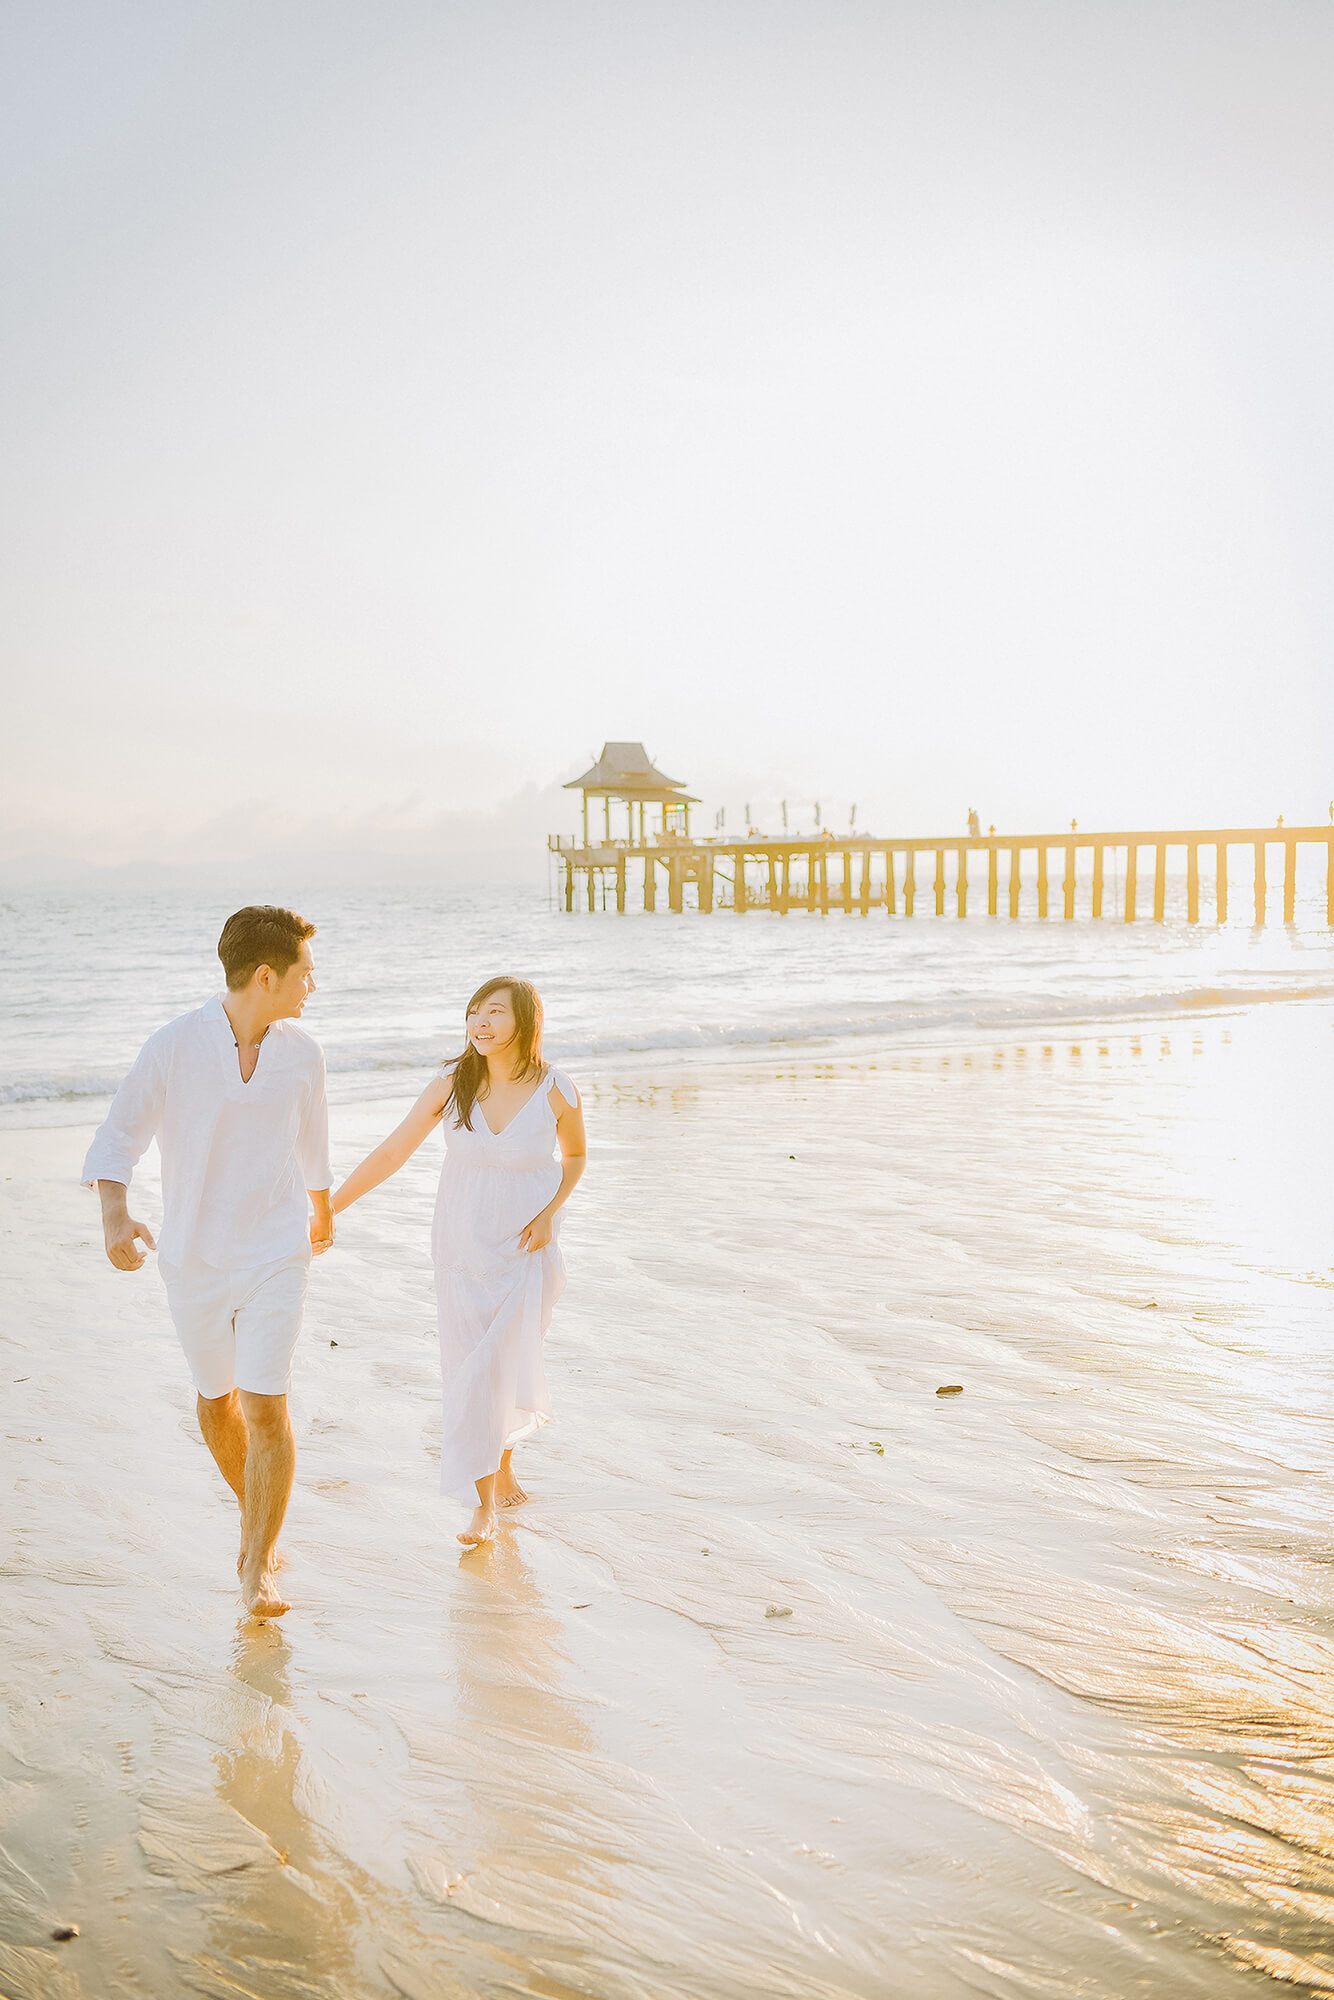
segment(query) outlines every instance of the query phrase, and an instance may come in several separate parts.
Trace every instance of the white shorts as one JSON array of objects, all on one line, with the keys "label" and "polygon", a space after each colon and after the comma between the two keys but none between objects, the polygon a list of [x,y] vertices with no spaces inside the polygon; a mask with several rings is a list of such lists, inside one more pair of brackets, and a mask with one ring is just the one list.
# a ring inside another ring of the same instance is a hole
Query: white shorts
[{"label": "white shorts", "polygon": [[284,1395],[289,1392],[294,1351],[301,1329],[311,1256],[307,1250],[262,1266],[233,1272],[199,1264],[180,1268],[158,1261],[175,1327],[199,1395],[209,1400],[225,1397],[234,1388],[261,1395]]}]

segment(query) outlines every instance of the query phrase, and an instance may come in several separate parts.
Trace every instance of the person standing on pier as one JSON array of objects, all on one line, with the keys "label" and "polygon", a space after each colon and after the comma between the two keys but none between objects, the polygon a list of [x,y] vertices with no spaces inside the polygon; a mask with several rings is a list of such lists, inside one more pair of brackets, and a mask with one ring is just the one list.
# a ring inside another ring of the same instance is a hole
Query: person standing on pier
[{"label": "person standing on pier", "polygon": [[566,1278],[558,1241],[561,1210],[584,1172],[587,1143],[578,1091],[568,1077],[541,1059],[541,999],[528,981],[500,975],[482,984],[466,1005],[466,1049],[444,1065],[398,1128],[358,1165],[333,1195],[334,1211],[340,1213],[399,1170],[439,1124],[447,1144],[432,1228],[444,1404],[440,1491],[476,1505],[471,1522],[457,1539],[471,1549],[494,1535],[497,1511],[527,1499],[512,1470],[511,1451],[551,1418],[543,1366],[543,1340]]},{"label": "person standing on pier", "polygon": [[[100,1195],[107,1257],[118,1271],[136,1272],[146,1259],[138,1243],[157,1249],[171,1314],[195,1383],[200,1432],[242,1511],[238,1566],[244,1607],[255,1618],[279,1617],[291,1607],[275,1584],[276,1544],[294,1481],[294,1448],[287,1401],[312,1257],[334,1242],[324,1058],[317,1043],[297,1023],[315,986],[310,941],[316,927],[288,909],[249,905],[228,918],[218,944],[227,990],[151,1035],[124,1081],[86,1156],[82,1179]],[[128,1191],[134,1167],[155,1137],[161,1150],[163,1209],[159,1248],[147,1227],[129,1214]]]}]

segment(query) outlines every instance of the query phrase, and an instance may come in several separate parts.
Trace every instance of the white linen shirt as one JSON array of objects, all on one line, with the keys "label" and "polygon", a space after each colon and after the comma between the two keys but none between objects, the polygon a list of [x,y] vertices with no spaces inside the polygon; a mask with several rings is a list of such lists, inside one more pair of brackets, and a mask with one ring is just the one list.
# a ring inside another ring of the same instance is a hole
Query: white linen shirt
[{"label": "white linen shirt", "polygon": [[317,1042],[293,1020],[275,1021],[263,1036],[251,1080],[242,1082],[236,1039],[219,995],[151,1035],[120,1088],[83,1164],[84,1185],[106,1180],[129,1184],[134,1166],[155,1137],[161,1154],[164,1215],[158,1241],[159,1256],[169,1263],[242,1270],[291,1256],[309,1243],[306,1192],[331,1186],[324,1057]]}]

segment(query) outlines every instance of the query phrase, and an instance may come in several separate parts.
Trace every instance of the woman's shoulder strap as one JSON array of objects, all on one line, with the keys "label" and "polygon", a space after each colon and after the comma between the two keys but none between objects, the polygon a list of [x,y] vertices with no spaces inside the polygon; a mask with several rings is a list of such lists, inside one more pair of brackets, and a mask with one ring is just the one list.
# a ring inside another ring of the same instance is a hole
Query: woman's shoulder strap
[{"label": "woman's shoulder strap", "polygon": [[548,1065],[547,1084],[548,1088],[554,1086],[571,1107],[578,1107],[580,1100],[578,1089],[565,1071]]}]

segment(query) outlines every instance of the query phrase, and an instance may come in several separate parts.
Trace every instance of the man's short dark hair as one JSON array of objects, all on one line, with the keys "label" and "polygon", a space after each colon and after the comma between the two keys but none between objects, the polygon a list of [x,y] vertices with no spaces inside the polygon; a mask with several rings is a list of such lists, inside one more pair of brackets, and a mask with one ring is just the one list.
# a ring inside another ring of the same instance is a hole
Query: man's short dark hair
[{"label": "man's short dark hair", "polygon": [[314,935],[317,927],[289,909],[276,906],[247,906],[234,913],[223,927],[217,949],[229,989],[238,990],[249,984],[259,966],[266,964],[281,975],[287,972],[298,959],[302,943]]}]

